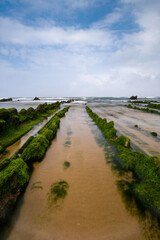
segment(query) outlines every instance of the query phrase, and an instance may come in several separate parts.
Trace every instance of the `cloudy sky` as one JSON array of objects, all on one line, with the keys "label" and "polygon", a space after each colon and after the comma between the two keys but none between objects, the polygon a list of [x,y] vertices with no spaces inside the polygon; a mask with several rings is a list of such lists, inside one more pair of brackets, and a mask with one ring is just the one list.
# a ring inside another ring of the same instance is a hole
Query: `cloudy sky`
[{"label": "cloudy sky", "polygon": [[21,96],[104,96],[128,96],[132,95],[145,96],[160,96],[160,0],[0,0],[0,97]]}]

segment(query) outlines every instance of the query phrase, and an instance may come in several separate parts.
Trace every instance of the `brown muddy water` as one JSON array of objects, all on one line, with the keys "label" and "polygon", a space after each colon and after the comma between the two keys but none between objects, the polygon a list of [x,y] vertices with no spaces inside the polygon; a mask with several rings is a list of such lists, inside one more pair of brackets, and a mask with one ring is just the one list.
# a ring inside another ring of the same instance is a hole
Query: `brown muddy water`
[{"label": "brown muddy water", "polygon": [[[137,110],[127,108],[123,106],[109,105],[104,106],[106,107],[96,104],[98,105],[92,105],[90,106],[93,111],[97,113],[100,117],[104,117],[108,119],[108,121],[114,121],[115,125],[115,127],[119,132],[121,134],[128,136],[137,149],[141,150],[145,153],[150,156],[156,155],[160,155],[160,115],[155,114],[147,113]],[[151,132],[157,132],[158,136],[158,137],[151,136]],[[135,127],[135,125],[138,125],[138,128]]]},{"label": "brown muddy water", "polygon": [[[88,116],[83,105],[76,105],[71,107],[69,111],[61,121],[60,129],[57,134],[57,136],[48,150],[43,161],[35,164],[33,173],[24,195],[20,200],[14,213],[11,223],[2,234],[0,239],[5,240],[73,240],[129,240],[158,239],[159,227],[149,214],[140,213],[133,200],[126,197],[120,186],[117,182],[121,179],[117,173],[116,169],[112,169],[110,162],[115,158],[115,153],[113,147],[106,143],[101,133]],[[69,186],[66,190],[67,194],[55,201],[50,191],[52,184],[64,180]],[[64,165],[65,160],[71,164],[67,167]]]}]

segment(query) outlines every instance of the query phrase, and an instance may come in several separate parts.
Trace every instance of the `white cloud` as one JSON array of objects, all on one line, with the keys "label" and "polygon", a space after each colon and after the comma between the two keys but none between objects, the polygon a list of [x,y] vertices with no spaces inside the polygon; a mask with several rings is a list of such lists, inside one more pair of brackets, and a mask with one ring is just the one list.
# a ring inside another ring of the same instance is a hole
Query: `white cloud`
[{"label": "white cloud", "polygon": [[[2,85],[2,91],[6,95],[10,95],[14,91],[16,95],[20,95],[21,91],[24,95],[35,95],[36,90],[38,95],[54,96],[60,95],[85,96],[83,95],[108,96],[131,96],[129,95],[154,96],[159,95],[160,83],[160,10],[158,1],[153,1],[153,6],[147,0],[145,5],[143,1],[123,0],[126,4],[134,3],[133,13],[135,17],[136,22],[139,27],[139,31],[126,34],[122,33],[120,39],[116,32],[113,32],[107,27],[122,19],[123,15],[119,10],[110,14],[100,21],[94,24],[89,29],[78,29],[74,27],[65,28],[56,26],[54,22],[46,23],[41,23],[40,27],[35,27],[27,26],[13,19],[5,18],[0,17],[0,41],[4,46],[0,48],[0,53],[4,58],[9,57],[8,60],[1,60],[0,65],[0,71],[1,77],[4,81]],[[9,59],[18,58],[18,63]],[[81,3],[77,1],[76,4]]]},{"label": "white cloud", "polygon": [[123,16],[123,12],[119,9],[118,8],[115,12],[108,14],[101,20],[93,24],[93,27],[97,29],[105,28],[109,27],[113,24],[118,22]]},{"label": "white cloud", "polygon": [[24,25],[18,21],[7,18],[2,18],[1,16],[0,21],[1,25],[0,26],[0,41],[6,43],[6,42],[14,44],[27,45],[67,45],[78,44],[83,45],[98,46],[101,48],[110,45],[112,41],[112,37],[111,33],[96,29],[76,29],[72,27],[66,28],[65,29],[61,27],[53,26],[35,28],[33,27]]}]

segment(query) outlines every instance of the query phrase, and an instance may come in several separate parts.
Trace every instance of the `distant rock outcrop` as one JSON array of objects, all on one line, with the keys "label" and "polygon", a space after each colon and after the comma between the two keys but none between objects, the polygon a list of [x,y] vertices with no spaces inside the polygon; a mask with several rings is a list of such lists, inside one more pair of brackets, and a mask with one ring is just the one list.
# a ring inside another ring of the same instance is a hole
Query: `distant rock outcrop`
[{"label": "distant rock outcrop", "polygon": [[74,99],[70,99],[66,101],[61,101],[62,105],[64,103],[70,103],[74,101]]},{"label": "distant rock outcrop", "polygon": [[2,98],[4,99],[0,99],[0,102],[3,102],[12,101],[12,98]]},{"label": "distant rock outcrop", "polygon": [[41,100],[37,97],[36,97],[32,100]]},{"label": "distant rock outcrop", "polygon": [[137,96],[131,96],[130,99],[132,100],[136,100],[137,98]]}]

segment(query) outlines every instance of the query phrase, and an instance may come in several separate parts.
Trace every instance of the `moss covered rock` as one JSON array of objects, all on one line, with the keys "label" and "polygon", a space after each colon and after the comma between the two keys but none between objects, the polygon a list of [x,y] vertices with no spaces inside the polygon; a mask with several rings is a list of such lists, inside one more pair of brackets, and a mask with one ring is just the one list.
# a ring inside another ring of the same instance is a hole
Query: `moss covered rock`
[{"label": "moss covered rock", "polygon": [[8,111],[13,114],[16,115],[18,112],[16,108],[9,108]]},{"label": "moss covered rock", "polygon": [[8,119],[10,116],[10,114],[8,110],[4,108],[0,109],[0,119],[4,120],[8,120]]},{"label": "moss covered rock", "polygon": [[38,161],[42,160],[45,154],[47,148],[49,144],[49,142],[44,135],[40,135],[40,136],[34,138],[31,142],[26,148],[22,154],[21,156],[25,162],[30,163],[37,161]]},{"label": "moss covered rock", "polygon": [[20,122],[19,117],[18,115],[11,115],[8,123],[10,124],[8,125],[15,126],[19,125]]},{"label": "moss covered rock", "polygon": [[20,153],[21,154],[24,150],[34,138],[33,136],[30,136],[20,149],[19,148],[18,153]]},{"label": "moss covered rock", "polygon": [[6,167],[8,166],[11,160],[8,158],[4,159],[1,163],[0,161],[0,171],[1,171]]},{"label": "moss covered rock", "polygon": [[6,160],[5,164],[7,164],[0,173],[0,225],[6,222],[10,216],[13,208],[22,190],[29,180],[29,173],[27,164],[20,158],[10,161]]},{"label": "moss covered rock", "polygon": [[56,115],[53,119],[53,122],[55,122],[57,126],[57,128],[59,128],[60,122],[60,118],[57,116]]},{"label": "moss covered rock", "polygon": [[4,130],[6,126],[6,121],[5,120],[1,120],[0,118],[0,132]]},{"label": "moss covered rock", "polygon": [[127,137],[123,135],[119,137],[118,137],[115,142],[117,143],[115,144],[118,144],[126,148],[130,148],[130,139]]},{"label": "moss covered rock", "polygon": [[46,130],[44,134],[47,140],[50,141],[54,138],[54,132],[51,130]]},{"label": "moss covered rock", "polygon": [[104,132],[104,136],[108,139],[112,139],[116,137],[116,132],[117,132],[115,128],[110,128],[112,129],[106,130]]},{"label": "moss covered rock", "polygon": [[27,115],[20,115],[19,118],[20,123],[24,123],[26,121],[30,119],[31,118]]},{"label": "moss covered rock", "polygon": [[[61,117],[65,116],[66,111],[67,111],[69,110],[66,108],[62,110],[55,115],[59,118],[63,118]],[[67,109],[68,110],[66,110],[66,109]]]},{"label": "moss covered rock", "polygon": [[48,107],[47,103],[43,103],[45,104],[39,104],[36,109],[36,112],[39,113],[46,112],[48,109]]},{"label": "moss covered rock", "polygon": [[57,126],[56,122],[53,122],[49,127],[48,129],[52,131],[54,136],[56,135],[58,127]]},{"label": "moss covered rock", "polygon": [[109,128],[114,128],[114,121],[111,121],[107,123],[106,127]]},{"label": "moss covered rock", "polygon": [[33,111],[34,113],[34,108],[31,107],[27,109],[27,114],[30,115]]},{"label": "moss covered rock", "polygon": [[5,167],[3,171],[0,172],[0,195],[2,196],[9,193],[13,193],[29,181],[29,176],[28,167],[24,161],[20,158],[19,158],[10,162],[7,167]]},{"label": "moss covered rock", "polygon": [[24,115],[27,114],[27,110],[23,108],[23,109],[20,110],[18,114],[20,115]]},{"label": "moss covered rock", "polygon": [[143,153],[136,151],[135,152],[125,148],[123,152],[120,155],[121,162],[124,168],[128,170],[132,170],[135,171],[136,166],[138,163],[139,162],[143,160],[141,159],[145,158],[145,155]]},{"label": "moss covered rock", "polygon": [[4,150],[4,149],[0,144],[0,155]]},{"label": "moss covered rock", "polygon": [[151,134],[152,136],[157,137],[157,133],[155,132],[151,132]]}]

